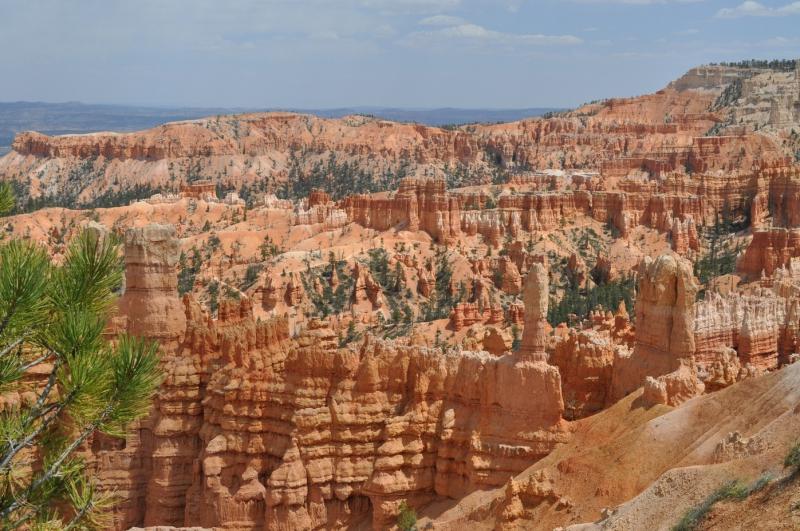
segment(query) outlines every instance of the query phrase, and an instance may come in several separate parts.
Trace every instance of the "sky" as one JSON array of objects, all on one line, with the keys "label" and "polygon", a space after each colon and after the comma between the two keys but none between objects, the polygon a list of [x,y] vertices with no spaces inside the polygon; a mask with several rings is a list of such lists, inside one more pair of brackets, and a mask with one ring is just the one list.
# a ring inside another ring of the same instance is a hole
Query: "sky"
[{"label": "sky", "polygon": [[800,1],[782,0],[197,0],[0,0],[0,46],[3,50],[0,101],[70,101],[146,105],[282,108],[328,108],[345,106],[502,108],[571,107],[590,100],[616,96],[631,96],[655,91],[697,64],[753,58],[800,58]]}]

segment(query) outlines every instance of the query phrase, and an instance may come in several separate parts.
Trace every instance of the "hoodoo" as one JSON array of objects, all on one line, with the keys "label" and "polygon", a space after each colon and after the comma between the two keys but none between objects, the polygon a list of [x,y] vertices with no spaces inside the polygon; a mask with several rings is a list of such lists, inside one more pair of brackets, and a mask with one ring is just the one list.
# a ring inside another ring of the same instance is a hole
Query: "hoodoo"
[{"label": "hoodoo", "polygon": [[[0,162],[0,206],[13,189],[18,213],[3,218],[0,268],[22,256],[15,239],[37,242],[25,251],[50,256],[49,280],[74,258],[70,243],[84,228],[124,253],[125,285],[106,304],[117,311],[96,321],[110,357],[129,335],[155,341],[151,383],[140,413],[116,431],[93,419],[71,454],[93,494],[117,493],[107,512],[109,529],[218,529],[232,531],[351,529],[659,529],[739,525],[763,514],[765,528],[797,527],[797,434],[800,428],[800,251],[800,67],[786,60],[699,66],[655,94],[598,101],[570,110],[509,122],[439,127],[359,115],[331,118],[285,112],[226,115],[170,123],[138,132],[57,135],[20,132]],[[28,458],[74,428],[56,402],[69,397],[74,367],[53,361],[36,334],[12,322],[0,327],[1,350],[18,360],[18,384],[1,390],[0,453],[25,454],[22,482],[44,465]],[[415,39],[452,38],[534,45],[547,36],[514,38],[433,13]],[[91,510],[59,494],[49,506],[63,520]],[[14,282],[0,281],[0,314],[15,299]],[[21,438],[9,427],[37,425],[48,438]],[[39,341],[21,348],[5,335],[20,330]],[[97,367],[115,367],[116,358],[97,357]],[[124,388],[118,371],[101,379]],[[0,511],[14,495],[0,491]]]}]

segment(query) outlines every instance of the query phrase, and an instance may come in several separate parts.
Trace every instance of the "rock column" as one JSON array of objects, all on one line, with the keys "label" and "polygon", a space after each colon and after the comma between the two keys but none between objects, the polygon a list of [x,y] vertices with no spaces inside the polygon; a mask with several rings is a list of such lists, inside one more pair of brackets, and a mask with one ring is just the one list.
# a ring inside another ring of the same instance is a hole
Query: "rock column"
[{"label": "rock column", "polygon": [[125,235],[125,243],[126,289],[119,302],[120,312],[126,319],[127,332],[137,336],[158,340],[164,348],[177,345],[186,329],[186,320],[183,307],[178,297],[176,267],[178,263],[180,250],[174,226],[151,224],[144,227],[129,229]]},{"label": "rock column", "polygon": [[549,288],[548,270],[541,264],[536,263],[532,265],[526,277],[523,292],[523,299],[525,307],[524,329],[519,354],[520,358],[529,361],[547,361],[546,346],[548,325],[546,319],[548,310]]}]

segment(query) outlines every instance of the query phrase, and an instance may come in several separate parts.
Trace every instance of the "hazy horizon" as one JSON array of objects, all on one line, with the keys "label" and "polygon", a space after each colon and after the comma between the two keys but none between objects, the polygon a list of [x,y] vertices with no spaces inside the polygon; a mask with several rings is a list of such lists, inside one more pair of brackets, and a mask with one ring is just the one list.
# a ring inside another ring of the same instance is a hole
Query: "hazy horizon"
[{"label": "hazy horizon", "polygon": [[559,109],[554,108],[490,109],[463,109],[451,108],[411,109],[372,107],[341,107],[326,109],[296,109],[197,107],[142,106],[103,104],[99,105],[76,102],[53,103],[43,102],[0,102],[0,155],[4,154],[16,135],[23,131],[33,130],[52,135],[85,133],[101,131],[115,131],[122,132],[144,130],[169,122],[196,119],[223,114],[238,114],[250,112],[285,111],[311,114],[325,118],[339,118],[351,114],[367,114],[391,121],[419,123],[434,126],[459,125],[470,123],[508,122],[542,115]]},{"label": "hazy horizon", "polygon": [[341,107],[505,109],[576,106],[590,100],[654,92],[697,64],[753,58],[788,58],[800,56],[800,2],[788,0],[378,0],[144,0],[140,2],[107,1],[6,0],[0,24],[0,45],[6,50],[4,83],[0,87],[0,101],[85,102],[91,104],[180,107],[332,109]]},{"label": "hazy horizon", "polygon": [[425,107],[388,106],[366,105],[344,105],[314,108],[290,107],[228,107],[220,105],[202,106],[188,106],[164,104],[143,104],[132,102],[114,103],[116,102],[102,103],[87,101],[70,100],[60,101],[28,100],[0,100],[0,105],[25,104],[58,105],[102,106],[113,107],[126,107],[146,109],[163,110],[185,109],[190,110],[218,110],[252,112],[273,112],[330,111],[350,109],[357,110],[392,110],[415,111],[450,110],[481,111],[508,111],[531,110],[567,110],[569,107],[563,107],[543,105],[538,105],[523,107],[463,107],[447,106]]}]

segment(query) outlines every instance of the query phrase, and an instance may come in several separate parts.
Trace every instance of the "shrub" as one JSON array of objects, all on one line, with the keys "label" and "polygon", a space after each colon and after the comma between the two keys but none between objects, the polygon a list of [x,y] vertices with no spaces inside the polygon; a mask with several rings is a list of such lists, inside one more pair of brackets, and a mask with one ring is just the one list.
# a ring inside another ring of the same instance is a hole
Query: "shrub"
[{"label": "shrub", "polygon": [[747,496],[752,494],[758,492],[764,488],[771,482],[773,478],[772,474],[767,472],[763,474],[754,482],[747,488]]},{"label": "shrub", "polygon": [[241,287],[242,290],[246,290],[256,283],[259,274],[264,268],[263,264],[250,264],[247,268],[242,286]]},{"label": "shrub", "polygon": [[800,443],[796,443],[789,451],[784,460],[784,467],[788,468],[790,467],[796,470],[800,467]]},{"label": "shrub", "polygon": [[409,507],[405,501],[402,501],[400,507],[400,511],[398,515],[397,524],[398,528],[402,531],[411,531],[416,530],[417,518],[415,510]]},{"label": "shrub", "polygon": [[[698,527],[708,514],[715,504],[721,501],[733,499],[741,500],[744,499],[757,489],[753,488],[760,483],[761,478],[749,487],[738,480],[731,481],[723,485],[711,494],[699,505],[690,509],[672,529],[672,531],[692,531]],[[759,489],[768,483],[770,479],[766,479],[766,483],[760,486]]]}]

